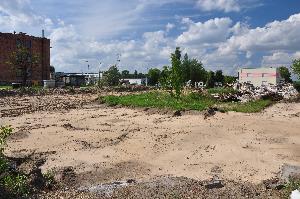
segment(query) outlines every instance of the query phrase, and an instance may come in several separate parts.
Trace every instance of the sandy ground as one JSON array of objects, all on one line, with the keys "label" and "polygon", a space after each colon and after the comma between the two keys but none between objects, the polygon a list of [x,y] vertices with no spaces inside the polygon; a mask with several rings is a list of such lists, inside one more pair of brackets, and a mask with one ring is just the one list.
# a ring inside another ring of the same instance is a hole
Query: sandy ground
[{"label": "sandy ground", "polygon": [[293,165],[300,166],[300,103],[278,104],[260,113],[252,114],[247,114],[231,112],[227,113],[219,113],[205,120],[203,114],[185,114],[179,117],[173,117],[172,115],[156,113],[148,110],[136,110],[125,108],[119,108],[107,107],[93,103],[73,110],[63,110],[34,112],[15,117],[1,117],[0,125],[12,125],[16,132],[9,140],[6,155],[16,156],[34,153],[41,153],[46,154],[46,162],[42,167],[43,171],[72,166],[78,174],[82,173],[82,184],[93,183],[111,182],[117,180],[136,179],[140,181],[166,175],[175,176],[182,176],[198,180],[210,179],[214,176],[224,179],[246,182],[259,183],[263,180],[272,178],[279,172],[282,165],[286,163]]}]

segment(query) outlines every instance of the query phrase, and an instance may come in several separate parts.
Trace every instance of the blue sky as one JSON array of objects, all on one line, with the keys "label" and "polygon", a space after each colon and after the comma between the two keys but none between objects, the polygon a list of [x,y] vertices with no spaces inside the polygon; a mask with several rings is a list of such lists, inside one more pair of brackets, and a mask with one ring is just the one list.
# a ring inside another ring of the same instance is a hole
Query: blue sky
[{"label": "blue sky", "polygon": [[300,57],[300,1],[296,0],[75,0],[0,0],[0,32],[26,32],[31,35],[40,36],[42,28],[46,30],[46,36],[51,39],[51,64],[55,66],[57,71],[74,72],[87,72],[86,60],[90,62],[91,67],[90,71],[104,70],[116,62],[117,54],[121,54],[120,70],[128,69],[132,71],[137,70],[143,72],[152,67],[161,67],[168,64],[170,53],[178,46],[191,57],[201,60],[206,68],[210,70],[222,69],[226,73],[235,74],[239,67],[250,67],[290,65],[292,60]]}]

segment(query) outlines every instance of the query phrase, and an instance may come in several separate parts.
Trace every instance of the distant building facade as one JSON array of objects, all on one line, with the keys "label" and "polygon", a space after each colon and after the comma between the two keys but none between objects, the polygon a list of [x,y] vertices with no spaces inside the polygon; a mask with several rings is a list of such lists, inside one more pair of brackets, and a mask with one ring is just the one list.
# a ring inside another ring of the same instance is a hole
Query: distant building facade
[{"label": "distant building facade", "polygon": [[266,86],[270,84],[276,85],[280,83],[282,80],[280,73],[278,68],[250,68],[248,69],[240,69],[239,72],[239,83],[249,83],[256,87]]},{"label": "distant building facade", "polygon": [[126,83],[132,85],[145,85],[147,80],[145,79],[147,78],[144,78],[140,79],[121,79],[122,84],[123,83]]},{"label": "distant building facade", "polygon": [[27,71],[28,77],[28,81],[41,83],[43,79],[44,80],[50,80],[50,40],[46,38],[42,37],[36,37],[27,35],[24,33],[13,34],[11,33],[0,33],[0,84],[10,83],[15,82],[22,82],[22,74],[19,73],[18,70],[12,70],[12,67],[9,65],[7,63],[11,54],[16,51],[19,46],[27,47],[31,53],[39,57],[39,63],[34,66],[29,70]]}]

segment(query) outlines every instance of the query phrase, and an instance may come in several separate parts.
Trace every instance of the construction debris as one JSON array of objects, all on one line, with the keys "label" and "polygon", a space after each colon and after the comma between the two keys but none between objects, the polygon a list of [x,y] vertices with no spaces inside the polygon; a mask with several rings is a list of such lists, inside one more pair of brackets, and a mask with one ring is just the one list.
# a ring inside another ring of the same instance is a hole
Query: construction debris
[{"label": "construction debris", "polygon": [[259,87],[255,87],[251,84],[246,83],[240,84],[236,83],[238,84],[233,85],[233,87],[236,91],[237,92],[230,93],[216,94],[212,94],[212,96],[220,101],[225,102],[236,102],[238,101],[243,102],[247,102],[256,100],[261,99],[270,99],[273,101],[279,101],[283,99],[290,99],[295,97],[299,94],[297,90],[294,88],[292,84],[271,85]]}]

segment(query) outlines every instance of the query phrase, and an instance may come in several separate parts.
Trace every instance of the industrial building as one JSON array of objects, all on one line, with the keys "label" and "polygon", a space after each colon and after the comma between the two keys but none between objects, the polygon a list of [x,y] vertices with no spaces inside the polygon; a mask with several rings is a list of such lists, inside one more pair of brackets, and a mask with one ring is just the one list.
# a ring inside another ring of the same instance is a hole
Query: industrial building
[{"label": "industrial building", "polygon": [[50,40],[44,37],[44,30],[42,37],[38,37],[30,36],[25,33],[20,32],[20,33],[0,33],[0,84],[21,83],[22,81],[23,74],[19,72],[21,70],[17,68],[13,70],[11,65],[7,64],[12,53],[16,51],[18,47],[22,46],[27,48],[31,54],[39,56],[38,63],[33,66],[27,71],[28,77],[28,83],[42,83],[43,80],[50,80]]},{"label": "industrial building", "polygon": [[258,87],[270,85],[275,85],[279,84],[282,80],[280,73],[278,68],[248,68],[244,69],[240,69],[239,72],[239,83],[247,83],[251,84],[256,87]]}]

